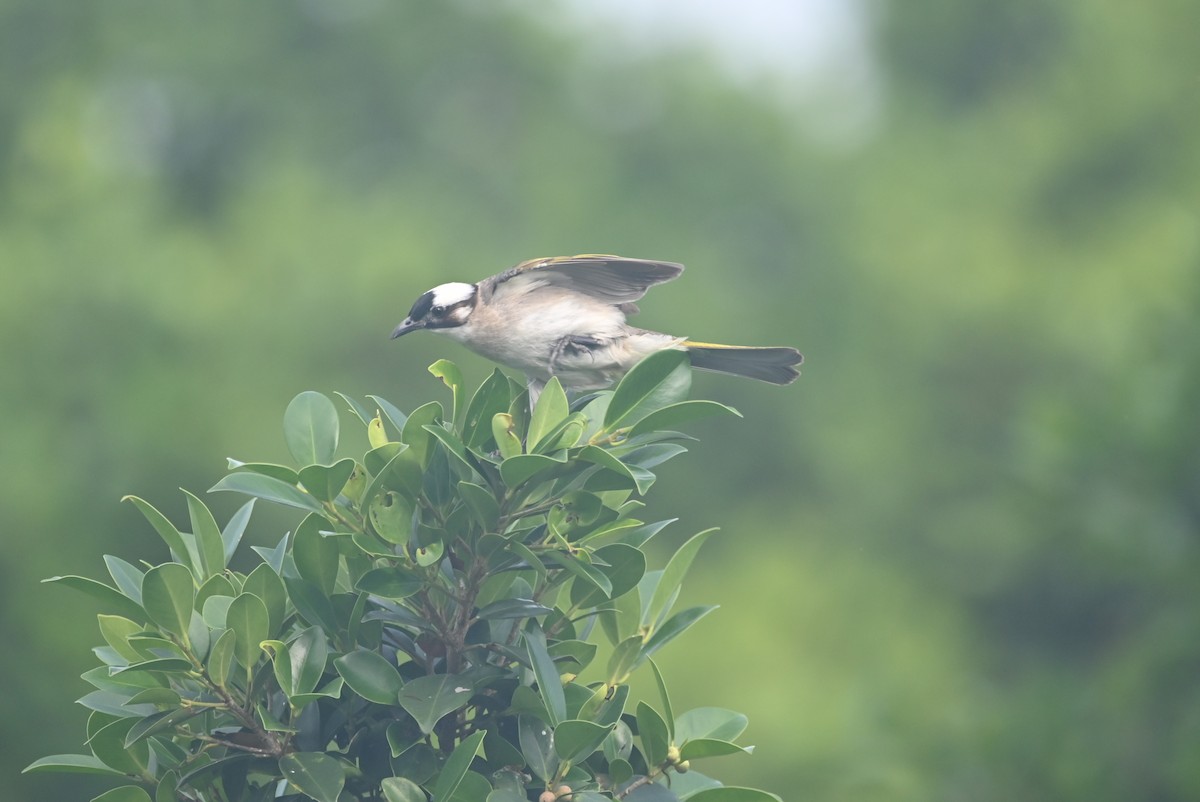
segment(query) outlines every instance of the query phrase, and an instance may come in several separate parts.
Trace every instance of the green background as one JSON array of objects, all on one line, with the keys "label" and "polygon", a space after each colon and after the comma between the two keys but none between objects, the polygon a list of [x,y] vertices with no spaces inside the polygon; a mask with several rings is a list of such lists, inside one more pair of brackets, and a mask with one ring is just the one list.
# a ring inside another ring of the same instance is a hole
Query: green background
[{"label": "green background", "polygon": [[[13,775],[39,755],[83,749],[82,680],[99,633],[85,600],[37,581],[59,573],[103,577],[102,553],[161,560],[162,545],[122,494],[136,493],[183,522],[182,486],[201,492],[222,476],[225,458],[286,460],[279,421],[288,400],[303,389],[382,395],[409,409],[442,392],[424,366],[445,355],[480,381],[489,367],[449,342],[421,334],[393,344],[386,337],[419,293],[444,280],[476,280],[528,257],[599,251],[685,262],[688,273],[644,299],[640,324],[706,340],[799,346],[809,362],[790,389],[698,375],[695,394],[736,405],[747,417],[693,426],[702,441],[663,472],[650,512],[682,519],[660,538],[665,548],[704,526],[720,525],[685,587],[685,600],[723,604],[663,658],[676,709],[715,704],[749,713],[756,756],[724,758],[710,773],[798,800],[1190,800],[1200,798],[1200,56],[1193,0],[919,1],[878,4],[871,35],[883,87],[880,117],[847,145],[807,137],[800,111],[730,79],[698,49],[597,59],[608,31],[548,27],[534,4],[364,2],[335,15],[325,3],[58,3],[0,0],[0,494],[0,755],[7,800],[85,799],[100,786],[73,778]],[[271,543],[294,521],[260,514],[248,537]],[[238,500],[212,497],[222,521]]]}]

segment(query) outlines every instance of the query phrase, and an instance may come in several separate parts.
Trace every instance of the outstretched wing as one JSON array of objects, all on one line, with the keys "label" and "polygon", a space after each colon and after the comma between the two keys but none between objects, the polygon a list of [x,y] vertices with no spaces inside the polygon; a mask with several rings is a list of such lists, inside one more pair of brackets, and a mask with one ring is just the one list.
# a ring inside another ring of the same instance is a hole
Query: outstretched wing
[{"label": "outstretched wing", "polygon": [[641,298],[651,286],[676,278],[685,269],[678,263],[627,258],[611,255],[586,254],[577,256],[541,258],[526,261],[479,283],[479,289],[486,301],[495,293],[525,293],[543,286],[556,286],[583,293],[602,301],[616,305],[629,304]]}]

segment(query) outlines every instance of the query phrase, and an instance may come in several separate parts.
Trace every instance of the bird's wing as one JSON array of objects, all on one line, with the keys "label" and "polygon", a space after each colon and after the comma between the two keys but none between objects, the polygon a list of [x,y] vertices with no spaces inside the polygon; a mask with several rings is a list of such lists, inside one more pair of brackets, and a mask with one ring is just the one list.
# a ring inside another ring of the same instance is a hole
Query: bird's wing
[{"label": "bird's wing", "polygon": [[616,305],[629,304],[641,298],[651,286],[676,278],[683,270],[683,266],[676,263],[628,258],[610,255],[587,254],[574,256],[542,258],[525,261],[480,283],[479,287],[486,302],[493,294],[524,293],[545,286],[556,286],[586,294],[598,300]]}]

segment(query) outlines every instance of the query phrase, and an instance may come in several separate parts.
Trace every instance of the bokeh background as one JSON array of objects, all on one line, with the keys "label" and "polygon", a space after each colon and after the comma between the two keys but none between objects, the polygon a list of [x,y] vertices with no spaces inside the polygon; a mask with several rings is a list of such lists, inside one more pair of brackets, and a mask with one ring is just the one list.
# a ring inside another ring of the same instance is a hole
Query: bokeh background
[{"label": "bokeh background", "polygon": [[[1196,800],[1200,795],[1200,15],[1195,1],[1041,0],[753,0],[705,2],[299,0],[293,3],[58,3],[0,0],[0,606],[0,796],[15,802],[85,799],[102,786],[68,777],[15,775],[39,755],[83,749],[82,672],[99,637],[87,601],[38,580],[59,573],[104,577],[101,554],[161,559],[162,545],[122,495],[135,492],[184,522],[182,486],[200,492],[222,476],[225,458],[286,460],[279,421],[287,400],[303,389],[382,395],[409,409],[442,393],[424,366],[449,356],[477,382],[490,368],[443,339],[386,340],[417,294],[442,280],[474,280],[532,256],[601,251],[685,262],[689,272],[646,298],[639,323],[709,340],[799,346],[809,358],[802,380],[786,390],[700,375],[695,393],[738,406],[747,417],[695,426],[701,442],[662,472],[650,513],[682,519],[661,536],[663,548],[710,524],[724,527],[695,566],[685,595],[724,605],[663,658],[677,708],[717,704],[749,713],[755,756],[723,758],[711,773],[799,800]],[[251,538],[274,543],[289,522],[266,515],[251,522]],[[221,520],[238,500],[213,497]]]}]

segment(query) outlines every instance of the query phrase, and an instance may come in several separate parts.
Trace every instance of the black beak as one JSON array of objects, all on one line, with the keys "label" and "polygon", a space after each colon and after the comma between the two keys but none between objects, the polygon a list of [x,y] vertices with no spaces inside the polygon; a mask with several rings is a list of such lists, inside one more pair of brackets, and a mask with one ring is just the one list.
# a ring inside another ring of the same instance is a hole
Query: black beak
[{"label": "black beak", "polygon": [[410,318],[405,318],[405,320],[394,329],[390,336],[390,339],[395,339],[408,333],[426,327],[422,322],[415,322]]}]

